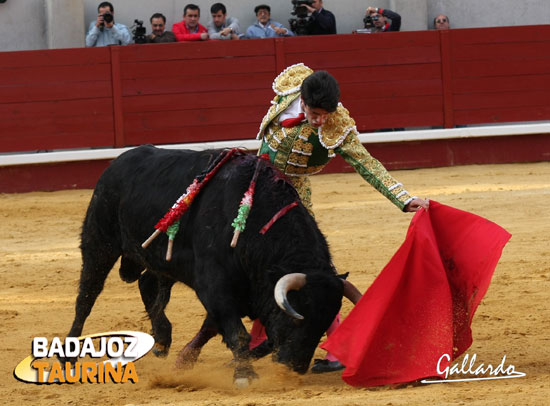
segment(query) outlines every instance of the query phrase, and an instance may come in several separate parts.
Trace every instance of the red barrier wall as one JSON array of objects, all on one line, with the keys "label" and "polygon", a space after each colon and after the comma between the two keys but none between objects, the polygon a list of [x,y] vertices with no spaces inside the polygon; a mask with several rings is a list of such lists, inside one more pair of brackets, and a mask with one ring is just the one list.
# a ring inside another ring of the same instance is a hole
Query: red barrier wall
[{"label": "red barrier wall", "polygon": [[79,49],[12,52],[0,52],[0,152],[105,146],[112,146],[114,141],[111,53],[109,48]]},{"label": "red barrier wall", "polygon": [[82,49],[13,52],[0,53],[0,152],[103,146],[119,147],[147,143],[168,143],[253,138],[272,96],[271,83],[276,74],[288,65],[303,62],[315,69],[328,69],[341,83],[343,102],[356,120],[359,131],[398,127],[439,126],[452,127],[457,124],[491,123],[550,119],[550,25],[390,33],[375,35],[347,35],[285,38],[226,42],[219,41]]},{"label": "red barrier wall", "polygon": [[[389,33],[374,35],[347,35],[283,38],[259,40],[139,45],[99,48],[12,52],[0,52],[0,153],[7,152],[98,147],[123,147],[147,143],[164,144],[253,138],[273,96],[271,85],[274,78],[285,67],[302,61],[314,69],[327,69],[340,81],[343,102],[356,120],[359,132],[386,128],[443,126],[451,129],[454,125],[524,121],[550,120],[550,25],[532,26]],[[424,143],[431,162],[412,164],[408,167],[477,162],[462,159],[455,161],[441,158],[435,150]],[[531,159],[538,160],[550,150],[543,135],[537,138],[537,149],[532,149]],[[0,168],[0,182],[15,182],[14,173],[24,174],[25,168]],[[468,144],[448,142],[435,144],[466,150]],[[468,153],[452,150],[446,156],[464,156]],[[517,159],[530,159],[523,152]],[[507,151],[489,156],[507,156]],[[381,156],[381,161],[392,166],[390,162]],[[482,144],[474,142],[473,149]],[[405,147],[398,146],[394,153]]]},{"label": "red barrier wall", "polygon": [[469,124],[514,121],[548,120],[550,116],[550,98],[548,94],[550,87],[550,26],[544,26],[491,28],[471,30],[449,30],[451,74],[450,88],[453,96],[452,105],[454,121],[461,124]]}]

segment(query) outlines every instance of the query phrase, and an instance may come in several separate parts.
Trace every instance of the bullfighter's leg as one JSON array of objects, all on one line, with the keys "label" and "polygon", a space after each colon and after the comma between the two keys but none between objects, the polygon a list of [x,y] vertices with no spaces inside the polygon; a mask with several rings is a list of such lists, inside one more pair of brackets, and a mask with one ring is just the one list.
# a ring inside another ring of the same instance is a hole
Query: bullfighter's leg
[{"label": "bullfighter's leg", "polygon": [[142,299],[147,313],[151,321],[155,344],[153,348],[153,353],[158,357],[166,357],[168,354],[172,339],[172,327],[164,311],[169,301],[172,287],[174,283],[172,279],[165,278],[148,270],[139,277],[139,287]]},{"label": "bullfighter's leg", "polygon": [[[328,351],[324,359],[315,359],[313,367],[311,369],[312,373],[321,373],[339,371],[346,367],[340,362],[336,356],[329,352]],[[340,314],[339,312],[329,328],[326,332],[328,338],[337,328],[340,324]]]},{"label": "bullfighter's leg", "polygon": [[179,353],[176,362],[176,367],[178,368],[189,369],[193,367],[198,358],[203,346],[212,338],[218,334],[218,330],[216,325],[212,318],[207,315],[200,330],[192,340],[188,343],[185,346]]},{"label": "bullfighter's leg", "polygon": [[249,355],[252,360],[259,359],[273,352],[273,347],[265,332],[265,328],[258,319],[255,319],[252,327],[250,332],[251,340],[249,346]]},{"label": "bullfighter's leg", "polygon": [[312,203],[311,182],[308,176],[293,176],[289,179],[296,190],[299,196],[302,203],[311,215],[311,216],[315,218]]}]

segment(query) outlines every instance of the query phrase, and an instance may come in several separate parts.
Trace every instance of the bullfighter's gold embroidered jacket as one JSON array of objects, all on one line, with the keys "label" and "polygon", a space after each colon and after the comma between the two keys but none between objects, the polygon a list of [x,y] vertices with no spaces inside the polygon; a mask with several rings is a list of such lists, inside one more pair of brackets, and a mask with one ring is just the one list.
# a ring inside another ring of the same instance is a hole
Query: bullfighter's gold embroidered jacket
[{"label": "bullfighter's gold embroidered jacket", "polygon": [[314,71],[302,63],[286,68],[273,82],[273,89],[276,94],[268,111],[263,119],[257,137],[262,143],[258,154],[268,153],[275,166],[289,176],[304,176],[319,173],[335,154],[339,154],[370,184],[402,210],[413,199],[400,183],[391,176],[380,162],[370,155],[359,140],[354,120],[350,116],[348,110],[339,104],[336,111],[330,114],[325,123],[318,129],[311,126],[307,121],[289,129],[280,126],[278,118],[300,95],[300,88],[302,81]]}]

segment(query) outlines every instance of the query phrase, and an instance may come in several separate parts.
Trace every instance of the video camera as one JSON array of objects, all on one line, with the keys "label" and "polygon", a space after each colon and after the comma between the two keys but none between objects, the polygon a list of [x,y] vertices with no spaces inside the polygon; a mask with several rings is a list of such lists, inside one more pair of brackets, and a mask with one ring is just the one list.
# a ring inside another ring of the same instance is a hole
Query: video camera
[{"label": "video camera", "polygon": [[313,3],[312,0],[291,0],[291,1],[293,5],[293,11],[290,13],[298,18],[307,18],[308,16],[308,9],[304,6],[307,5],[312,6]]},{"label": "video camera", "polygon": [[376,28],[374,24],[379,18],[378,14],[377,16],[366,15],[363,20],[364,24],[364,28],[355,30],[354,33],[361,34],[369,34],[375,32],[376,32]]},{"label": "video camera", "polygon": [[147,42],[146,37],[146,28],[142,26],[144,25],[142,20],[134,19],[134,25],[130,28],[132,28],[133,39],[136,44],[143,44]]},{"label": "video camera", "polygon": [[363,20],[365,29],[370,29],[374,28],[374,22],[378,21],[379,17],[378,15],[373,16],[367,15]]},{"label": "video camera", "polygon": [[297,17],[289,19],[290,29],[298,35],[308,35],[308,28],[307,28],[310,18],[308,14],[309,12],[305,5],[313,6],[312,0],[290,0],[293,5],[293,11],[291,11],[291,14]]}]

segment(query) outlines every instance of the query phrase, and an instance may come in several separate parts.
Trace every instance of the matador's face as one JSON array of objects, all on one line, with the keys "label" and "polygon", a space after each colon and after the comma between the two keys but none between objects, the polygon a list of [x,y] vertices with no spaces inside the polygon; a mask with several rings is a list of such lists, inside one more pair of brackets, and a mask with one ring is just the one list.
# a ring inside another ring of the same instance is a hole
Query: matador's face
[{"label": "matador's face", "polygon": [[306,118],[311,126],[315,128],[321,127],[326,121],[330,113],[323,108],[309,107],[301,100],[300,102]]}]

